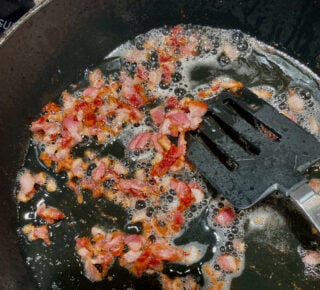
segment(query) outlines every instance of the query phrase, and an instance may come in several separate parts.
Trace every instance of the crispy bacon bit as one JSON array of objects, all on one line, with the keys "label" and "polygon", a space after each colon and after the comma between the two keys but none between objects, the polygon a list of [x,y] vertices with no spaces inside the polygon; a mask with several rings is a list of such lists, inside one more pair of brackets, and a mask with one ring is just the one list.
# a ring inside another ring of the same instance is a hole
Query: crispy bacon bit
[{"label": "crispy bacon bit", "polygon": [[218,257],[217,261],[222,270],[231,272],[233,273],[237,271],[238,270],[238,266],[240,262],[239,259],[238,259],[231,255],[227,254],[226,255],[222,255]]},{"label": "crispy bacon bit", "polygon": [[186,182],[177,180],[177,179],[172,178],[170,184],[171,188],[176,191],[177,195],[179,199],[180,204],[178,208],[178,210],[182,211],[189,207],[190,206],[195,202],[195,198],[193,195],[190,187]]},{"label": "crispy bacon bit", "polygon": [[170,148],[167,152],[165,152],[162,160],[158,163],[151,169],[150,173],[152,176],[156,176],[161,177],[165,175],[170,169],[170,168],[176,161],[181,155],[179,151],[178,147],[173,144],[172,144]]},{"label": "crispy bacon bit", "polygon": [[89,77],[89,81],[91,86],[98,89],[102,87],[104,83],[104,82],[103,78],[102,73],[99,69],[95,69],[94,71],[90,72]]},{"label": "crispy bacon bit", "polygon": [[47,206],[43,203],[44,204],[39,205],[37,209],[37,215],[47,221],[47,223],[51,224],[55,223],[55,222],[65,218],[65,217],[64,213],[63,213],[56,208],[52,207],[45,207]]},{"label": "crispy bacon bit", "polygon": [[104,161],[100,161],[99,165],[94,169],[93,169],[92,173],[92,177],[94,181],[101,181],[105,175],[106,173],[107,168],[106,167],[106,163],[105,165]]},{"label": "crispy bacon bit", "polygon": [[52,244],[51,243],[49,238],[49,234],[47,225],[38,226],[38,227],[35,226],[31,224],[27,224],[22,228],[22,232],[26,235],[28,236],[29,241],[33,241],[37,239],[41,239],[48,245]]},{"label": "crispy bacon bit", "polygon": [[132,138],[128,146],[128,149],[131,150],[144,150],[147,145],[151,137],[151,133],[147,132],[142,132],[144,133],[139,133]]},{"label": "crispy bacon bit", "polygon": [[221,208],[216,216],[215,215],[214,221],[218,224],[224,227],[227,226],[231,225],[237,216],[235,212],[234,212],[232,208]]},{"label": "crispy bacon bit", "polygon": [[158,126],[163,123],[165,116],[165,110],[163,106],[158,106],[150,110],[150,112],[153,122],[156,126]]},{"label": "crispy bacon bit", "polygon": [[35,187],[35,180],[34,178],[29,171],[25,171],[20,177],[19,179],[20,185],[20,191],[19,191],[17,196],[17,200],[24,202],[26,202],[28,201],[34,196],[35,192],[34,185]]},{"label": "crispy bacon bit", "polygon": [[71,116],[66,116],[63,121],[62,124],[65,129],[67,129],[71,136],[76,142],[80,142],[82,139],[81,135],[79,133],[80,127],[80,123],[75,117]]},{"label": "crispy bacon bit", "polygon": [[300,113],[303,111],[304,107],[304,103],[303,99],[298,96],[294,91],[291,91],[288,96],[287,103],[289,109],[295,113]]},{"label": "crispy bacon bit", "polygon": [[57,184],[55,180],[51,178],[50,177],[47,181],[46,188],[48,192],[53,192],[57,190]]},{"label": "crispy bacon bit", "polygon": [[119,190],[120,190],[125,193],[128,194],[139,197],[145,197],[149,194],[153,194],[156,193],[156,189],[147,183],[140,180],[134,179],[120,179],[118,183]]},{"label": "crispy bacon bit", "polygon": [[173,96],[170,96],[170,97],[166,99],[165,103],[167,108],[171,109],[175,109],[179,107],[179,102],[177,98]]},{"label": "crispy bacon bit", "polygon": [[307,252],[305,256],[304,256],[302,260],[303,262],[304,263],[308,265],[320,265],[320,253],[316,251],[310,251],[312,250],[308,251]]}]

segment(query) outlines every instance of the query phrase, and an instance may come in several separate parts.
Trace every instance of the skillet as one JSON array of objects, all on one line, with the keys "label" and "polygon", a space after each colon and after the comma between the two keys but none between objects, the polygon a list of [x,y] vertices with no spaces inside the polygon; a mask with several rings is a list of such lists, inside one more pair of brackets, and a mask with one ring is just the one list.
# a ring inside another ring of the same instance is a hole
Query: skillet
[{"label": "skillet", "polygon": [[[191,23],[226,28],[237,28],[270,44],[276,44],[293,56],[310,66],[313,70],[317,70],[317,55],[320,50],[320,40],[317,35],[320,28],[317,12],[320,7],[319,1],[278,1],[272,0],[265,3],[261,1],[142,1],[95,1],[95,5],[89,0],[58,0],[45,2],[22,19],[0,40],[0,137],[0,199],[1,203],[0,218],[0,246],[1,252],[0,267],[0,289],[34,289],[35,285],[20,253],[18,236],[16,232],[17,224],[16,205],[12,194],[15,183],[15,176],[23,161],[29,136],[27,126],[44,104],[53,99],[70,83],[75,82],[81,77],[85,68],[99,62],[111,50],[127,40],[154,27],[184,23]],[[234,289],[248,289],[249,284],[254,290],[261,281],[254,272],[246,270],[246,278],[235,283]],[[298,217],[292,224],[301,242],[308,244],[307,230],[304,223]],[[247,252],[247,259],[252,261],[261,250],[257,245]],[[278,258],[271,258],[258,265],[267,271]],[[270,289],[271,285],[266,284],[259,289]],[[290,209],[286,209],[286,214],[290,214]],[[268,249],[262,249],[267,254]]]}]

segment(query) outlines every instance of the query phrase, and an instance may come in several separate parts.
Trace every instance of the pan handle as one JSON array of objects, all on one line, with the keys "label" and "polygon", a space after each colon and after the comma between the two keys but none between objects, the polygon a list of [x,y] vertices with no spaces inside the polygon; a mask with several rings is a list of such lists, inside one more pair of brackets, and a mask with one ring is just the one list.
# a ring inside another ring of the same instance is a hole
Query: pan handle
[{"label": "pan handle", "polygon": [[303,185],[299,187],[292,192],[291,192],[290,196],[298,207],[302,210],[302,211],[312,223],[315,228],[317,229],[319,235],[320,233],[320,195],[314,192],[312,188],[307,184],[303,184]]}]

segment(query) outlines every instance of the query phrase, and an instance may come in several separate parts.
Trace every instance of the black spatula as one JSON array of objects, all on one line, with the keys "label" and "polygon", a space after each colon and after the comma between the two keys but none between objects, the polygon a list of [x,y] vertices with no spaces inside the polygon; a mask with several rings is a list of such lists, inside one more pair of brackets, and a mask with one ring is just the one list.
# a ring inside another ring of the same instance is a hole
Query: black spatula
[{"label": "black spatula", "polygon": [[320,144],[315,137],[280,113],[274,108],[249,90],[245,88],[237,95],[225,91],[215,98],[208,101],[209,109],[198,131],[189,135],[187,157],[214,188],[228,199],[236,208],[241,209],[249,208],[275,191],[279,191],[292,199],[308,217],[316,228],[320,232],[320,196],[311,189],[302,173],[312,164],[320,159]]}]

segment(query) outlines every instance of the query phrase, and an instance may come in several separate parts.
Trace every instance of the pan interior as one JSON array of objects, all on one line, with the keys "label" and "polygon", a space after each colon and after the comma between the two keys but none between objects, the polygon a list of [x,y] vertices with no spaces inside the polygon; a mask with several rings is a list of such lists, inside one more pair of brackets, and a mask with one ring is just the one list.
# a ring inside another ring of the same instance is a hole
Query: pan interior
[{"label": "pan interior", "polygon": [[[319,250],[319,245],[309,226],[284,198],[276,195],[253,209],[239,212],[237,222],[228,228],[221,228],[213,223],[214,216],[221,203],[226,204],[224,199],[205,185],[196,173],[184,174],[178,177],[189,180],[196,179],[205,189],[206,193],[204,199],[193,210],[189,209],[184,212],[186,223],[181,232],[170,241],[177,246],[184,246],[192,243],[201,248],[202,260],[191,267],[167,264],[164,272],[173,276],[183,276],[191,272],[196,282],[202,287],[208,287],[208,278],[203,274],[202,265],[209,261],[213,267],[217,264],[216,260],[224,251],[233,228],[233,240],[235,236],[247,244],[246,254],[237,253],[244,268],[242,275],[237,278],[225,273],[224,278],[231,289],[243,289],[247,282],[258,285],[263,281],[266,289],[291,289],[298,287],[305,289],[317,289],[320,274],[318,267],[303,264],[302,259],[308,250]],[[199,55],[189,57],[180,61],[178,71],[179,75],[178,80],[167,87],[159,88],[157,92],[161,101],[171,94],[180,99],[187,95],[197,98],[199,93],[209,89],[214,81],[235,80],[259,94],[281,111],[296,120],[300,125],[314,134],[320,140],[319,99],[319,80],[301,64],[275,49],[257,41],[239,31],[224,30],[197,26],[184,26],[189,38],[194,32],[207,37],[211,49],[199,51]],[[48,248],[39,241],[30,242],[22,234],[24,255],[40,288],[67,289],[73,287],[80,289],[100,289],[107,287],[118,289],[134,289],[161,288],[157,274],[145,275],[139,280],[116,262],[110,267],[108,276],[114,278],[94,284],[84,277],[83,267],[75,251],[75,237],[90,236],[91,227],[98,225],[109,231],[117,229],[125,230],[136,210],[125,210],[111,201],[101,198],[96,199],[91,197],[90,193],[84,193],[85,203],[78,205],[74,193],[64,184],[68,177],[63,172],[58,174],[52,168],[46,168],[38,158],[42,148],[32,139],[23,170],[27,169],[33,172],[45,171],[57,181],[58,189],[51,194],[41,187],[29,203],[19,203],[19,215],[20,227],[31,222],[38,224],[43,223],[35,213],[39,203],[44,202],[60,209],[66,214],[67,218],[49,227],[53,243]],[[132,137],[143,127],[149,127],[144,120],[139,126],[131,125],[124,129],[123,135],[101,145],[90,139],[78,144],[73,152],[75,157],[83,156],[85,149],[92,148],[100,156],[107,156],[124,161],[130,169],[135,169],[138,158],[127,152],[127,145]],[[105,76],[114,76],[127,65],[122,59],[129,49],[136,48],[140,39],[151,39],[168,34],[168,28],[154,30],[123,45],[109,54],[105,60],[95,67],[101,69]],[[76,90],[68,88],[70,92],[76,95],[87,86],[87,79],[80,81]],[[308,173],[311,178],[317,178],[318,167],[314,166]],[[289,100],[293,97],[297,99],[298,105],[303,103],[303,109],[298,108]],[[269,259],[261,259],[261,253]],[[156,102],[150,107],[160,104]],[[144,111],[151,110],[147,106]],[[119,56],[121,61],[117,63]]]}]

